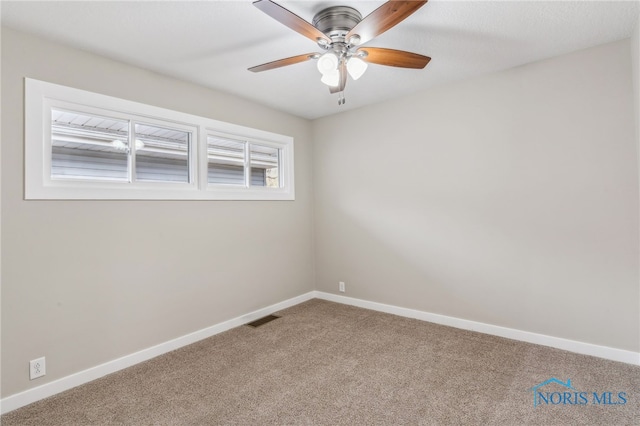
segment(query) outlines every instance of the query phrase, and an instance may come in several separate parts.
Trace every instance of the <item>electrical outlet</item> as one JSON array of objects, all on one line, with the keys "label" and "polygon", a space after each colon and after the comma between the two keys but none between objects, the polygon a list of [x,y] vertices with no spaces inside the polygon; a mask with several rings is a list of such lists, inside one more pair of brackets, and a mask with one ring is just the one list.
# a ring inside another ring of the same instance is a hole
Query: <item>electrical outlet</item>
[{"label": "electrical outlet", "polygon": [[45,375],[46,371],[45,356],[37,359],[30,361],[30,380],[32,380]]},{"label": "electrical outlet", "polygon": [[340,292],[344,292],[346,291],[345,288],[345,283],[343,282],[339,282],[339,290]]}]

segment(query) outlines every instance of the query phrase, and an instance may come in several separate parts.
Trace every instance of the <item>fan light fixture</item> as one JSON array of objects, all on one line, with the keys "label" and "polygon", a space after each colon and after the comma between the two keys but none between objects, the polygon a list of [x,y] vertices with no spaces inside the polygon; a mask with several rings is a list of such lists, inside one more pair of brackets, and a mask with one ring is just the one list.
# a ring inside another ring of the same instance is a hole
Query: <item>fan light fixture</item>
[{"label": "fan light fixture", "polygon": [[392,49],[365,46],[370,40],[397,25],[427,3],[428,0],[388,0],[364,18],[357,9],[347,6],[330,6],[314,14],[311,24],[272,0],[256,0],[252,3],[260,10],[281,23],[316,43],[324,51],[307,53],[269,62],[249,68],[253,72],[260,72],[291,65],[311,60],[317,60],[317,68],[322,75],[321,82],[329,86],[330,93],[338,95],[338,105],[344,105],[344,91],[347,80],[347,73],[354,80],[359,79],[366,71],[368,63],[402,68],[423,69],[432,58],[415,53]]},{"label": "fan light fixture", "polygon": [[321,82],[331,87],[337,87],[340,83],[340,71],[339,66],[342,61],[346,62],[346,68],[350,76],[355,80],[359,79],[363,75],[367,68],[367,63],[358,57],[354,56],[349,58],[339,57],[335,52],[328,52],[318,57],[317,67],[322,75]]},{"label": "fan light fixture", "polygon": [[350,76],[355,80],[357,80],[363,75],[369,65],[361,59],[357,57],[351,57],[347,62],[346,66]]},{"label": "fan light fixture", "polygon": [[336,72],[339,64],[339,60],[335,53],[331,52],[327,52],[318,58],[317,67],[318,69],[323,76],[329,74]]},{"label": "fan light fixture", "polygon": [[335,87],[339,85],[340,78],[340,74],[338,70],[336,69],[332,71],[334,72],[323,74],[322,79],[321,77],[321,82],[331,87]]},{"label": "fan light fixture", "polygon": [[322,75],[321,82],[331,87],[335,87],[339,85],[340,79],[340,74],[338,68],[340,60],[336,54],[332,52],[327,52],[318,58],[317,67]]}]

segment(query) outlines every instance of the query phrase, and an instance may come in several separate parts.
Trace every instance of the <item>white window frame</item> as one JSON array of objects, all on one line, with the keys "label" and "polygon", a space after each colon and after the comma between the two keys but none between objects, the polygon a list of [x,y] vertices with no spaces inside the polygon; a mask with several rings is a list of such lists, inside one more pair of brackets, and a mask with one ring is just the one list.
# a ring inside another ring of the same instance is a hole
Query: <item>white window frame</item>
[{"label": "white window frame", "polygon": [[[254,137],[247,137],[241,138],[237,134],[224,133],[212,128],[207,128],[204,137],[206,143],[208,135],[209,136],[232,140],[240,143],[244,143],[245,147],[245,153],[243,165],[245,169],[245,187],[256,188],[263,190],[276,190],[273,188],[263,188],[250,186],[251,179],[249,146],[253,144],[280,149],[279,162],[279,178],[281,187],[285,187],[294,183],[290,180],[293,175],[292,173],[283,173],[282,164],[293,164],[292,150],[283,150],[281,144],[263,139],[259,139]],[[208,191],[231,191],[239,186],[230,184],[208,184]],[[203,180],[206,184],[208,180],[207,171],[208,173],[208,163],[205,155],[203,168],[205,172]]]},{"label": "white window frame", "polygon": [[[72,200],[239,200],[295,200],[293,138],[273,133],[122,99],[32,79],[25,78],[25,200],[65,199]],[[51,179],[51,108],[87,113],[183,130],[191,133],[189,165],[190,183],[162,182],[126,182],[74,179]],[[207,135],[212,135],[277,148],[280,154],[278,168],[280,188],[273,188],[243,185],[218,185],[208,184]]]}]

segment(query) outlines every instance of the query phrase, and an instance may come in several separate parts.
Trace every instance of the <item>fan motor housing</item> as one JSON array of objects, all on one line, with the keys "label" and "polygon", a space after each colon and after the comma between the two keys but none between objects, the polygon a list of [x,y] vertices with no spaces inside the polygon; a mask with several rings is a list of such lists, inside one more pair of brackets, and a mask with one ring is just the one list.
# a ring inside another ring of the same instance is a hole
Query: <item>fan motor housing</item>
[{"label": "fan motor housing", "polygon": [[356,9],[346,6],[333,6],[325,9],[317,13],[313,18],[312,22],[313,26],[331,38],[334,42],[339,41],[343,41],[346,34],[362,20],[362,16]]}]

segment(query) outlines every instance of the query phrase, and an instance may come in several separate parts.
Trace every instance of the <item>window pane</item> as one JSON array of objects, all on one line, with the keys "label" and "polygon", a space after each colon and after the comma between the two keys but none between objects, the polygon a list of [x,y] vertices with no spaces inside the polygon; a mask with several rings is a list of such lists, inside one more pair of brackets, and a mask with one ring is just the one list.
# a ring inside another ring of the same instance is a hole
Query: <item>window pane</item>
[{"label": "window pane", "polygon": [[258,168],[252,168],[251,171],[251,186],[266,186],[266,169]]},{"label": "window pane", "polygon": [[274,188],[280,188],[279,177],[279,150],[280,149],[261,145],[251,144],[250,153],[251,175],[251,186],[264,186]]},{"label": "window pane", "polygon": [[189,144],[191,136],[190,132],[141,124],[135,124],[136,176],[136,181],[189,182]]},{"label": "window pane", "polygon": [[52,152],[51,175],[52,179],[63,179],[67,178],[128,181],[128,120],[117,120],[93,115],[52,109],[51,114]]},{"label": "window pane", "polygon": [[245,185],[244,169],[245,143],[211,136],[208,136],[207,141],[208,165],[208,183],[215,184],[241,185]]}]

